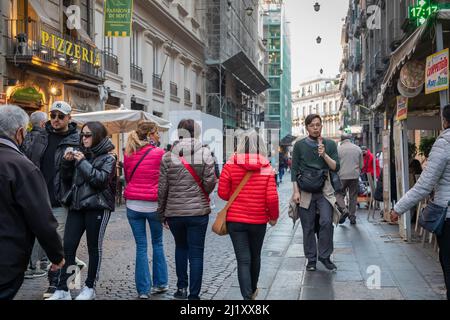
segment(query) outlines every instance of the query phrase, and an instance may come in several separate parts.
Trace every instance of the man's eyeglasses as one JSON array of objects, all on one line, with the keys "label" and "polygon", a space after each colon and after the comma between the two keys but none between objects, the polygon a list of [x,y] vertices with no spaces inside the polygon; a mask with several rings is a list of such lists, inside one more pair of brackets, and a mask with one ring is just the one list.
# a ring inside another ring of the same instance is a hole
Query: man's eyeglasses
[{"label": "man's eyeglasses", "polygon": [[80,137],[83,138],[83,137],[88,138],[92,137],[92,133],[80,133]]},{"label": "man's eyeglasses", "polygon": [[63,114],[51,113],[50,116],[51,119],[56,119],[58,117],[59,120],[62,120],[67,116]]}]

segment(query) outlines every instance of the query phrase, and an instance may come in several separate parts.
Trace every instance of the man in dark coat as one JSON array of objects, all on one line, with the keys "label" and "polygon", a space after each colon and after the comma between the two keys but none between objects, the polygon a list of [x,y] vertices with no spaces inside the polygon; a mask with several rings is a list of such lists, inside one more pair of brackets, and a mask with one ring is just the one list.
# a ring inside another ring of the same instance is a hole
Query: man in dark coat
[{"label": "man in dark coat", "polygon": [[22,284],[36,236],[45,251],[55,270],[61,268],[64,264],[62,242],[56,230],[57,222],[52,213],[45,180],[37,167],[20,151],[19,146],[23,143],[26,133],[26,127],[28,123],[28,116],[20,107],[8,105],[0,107],[0,240],[0,299],[13,299]]}]

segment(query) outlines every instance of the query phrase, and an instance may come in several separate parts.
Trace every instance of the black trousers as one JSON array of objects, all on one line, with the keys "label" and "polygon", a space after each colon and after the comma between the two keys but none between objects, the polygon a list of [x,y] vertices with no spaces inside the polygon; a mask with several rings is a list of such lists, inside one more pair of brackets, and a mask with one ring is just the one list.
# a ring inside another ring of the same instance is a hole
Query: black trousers
[{"label": "black trousers", "polygon": [[260,272],[261,260],[261,252],[266,231],[266,224],[253,224],[229,222],[228,221],[227,226],[232,242],[237,260],[238,270],[238,279],[242,296],[243,296],[244,300],[250,300],[252,295],[256,290]]},{"label": "black trousers", "polygon": [[444,276],[447,293],[447,299],[450,300],[450,219],[446,219],[443,232],[441,236],[437,237],[439,248],[439,258],[441,266],[442,267]]},{"label": "black trousers", "polygon": [[101,263],[102,251],[102,244],[107,224],[110,217],[110,212],[106,210],[98,210],[96,211],[69,211],[65,227],[64,240],[64,252],[66,263],[61,272],[57,286],[58,290],[68,290],[68,283],[69,277],[76,272],[76,264],[75,260],[76,254],[81,238],[86,230],[87,243],[89,258],[88,271],[88,275],[85,283],[87,287],[94,288],[98,277]]},{"label": "black trousers", "polygon": [[15,296],[19,290],[23,282],[24,278],[24,274],[21,274],[13,280],[8,283],[0,285],[0,300],[12,300]]}]

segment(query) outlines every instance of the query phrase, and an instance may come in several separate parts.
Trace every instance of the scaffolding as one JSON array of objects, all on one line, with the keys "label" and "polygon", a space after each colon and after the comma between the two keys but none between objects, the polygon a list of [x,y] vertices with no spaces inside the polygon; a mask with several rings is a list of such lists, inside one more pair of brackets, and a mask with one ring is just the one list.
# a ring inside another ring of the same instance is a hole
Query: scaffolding
[{"label": "scaffolding", "polygon": [[[257,108],[253,107],[251,96],[242,92],[244,90],[234,90],[235,94],[227,93],[230,89],[228,82],[229,74],[224,66],[224,62],[240,52],[244,53],[254,65],[257,65],[255,57],[255,50],[252,46],[258,42],[258,0],[203,0],[203,5],[206,11],[205,17],[206,35],[205,61],[209,68],[207,76],[207,112],[223,119],[225,128],[249,127],[245,123],[250,119],[256,119]],[[250,17],[246,12],[248,8],[252,8],[256,18]],[[248,105],[252,106],[249,112]]]}]

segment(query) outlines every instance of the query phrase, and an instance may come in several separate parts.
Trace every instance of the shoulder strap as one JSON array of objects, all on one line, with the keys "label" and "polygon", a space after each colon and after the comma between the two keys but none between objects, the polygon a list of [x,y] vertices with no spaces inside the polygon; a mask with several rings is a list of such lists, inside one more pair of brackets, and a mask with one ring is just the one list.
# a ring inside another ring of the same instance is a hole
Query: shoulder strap
[{"label": "shoulder strap", "polygon": [[236,189],[227,203],[223,210],[226,211],[230,208],[232,204],[239,194],[240,192],[253,174],[253,171],[247,171],[244,177]]},{"label": "shoulder strap", "polygon": [[203,193],[205,197],[209,204],[210,200],[209,195],[204,188],[200,178],[192,167],[185,159],[183,156],[179,156],[179,157],[181,161],[184,166],[194,179],[199,187]]},{"label": "shoulder strap", "polygon": [[129,182],[130,180],[130,183],[135,172],[139,165],[144,159],[154,148],[150,147],[146,152],[141,158],[136,165],[133,170],[130,176]]}]

